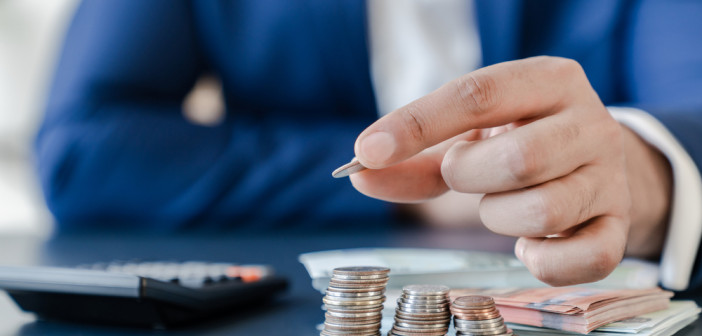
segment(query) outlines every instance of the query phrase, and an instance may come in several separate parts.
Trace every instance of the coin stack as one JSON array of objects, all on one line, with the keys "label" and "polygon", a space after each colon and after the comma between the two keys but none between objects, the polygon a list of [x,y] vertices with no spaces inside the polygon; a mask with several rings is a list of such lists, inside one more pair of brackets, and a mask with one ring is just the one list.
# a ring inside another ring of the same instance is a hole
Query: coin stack
[{"label": "coin stack", "polygon": [[326,310],[324,328],[321,332],[320,336],[340,336],[344,335],[363,336],[379,336],[382,316],[383,304],[385,300],[385,289],[389,278],[388,274],[390,269],[382,267],[341,267],[333,270],[333,274],[323,300]]},{"label": "coin stack", "polygon": [[475,336],[482,336],[486,335],[497,336],[511,336],[515,335],[512,331],[505,326],[504,321],[496,307],[492,297],[475,295],[477,296],[464,296],[456,298],[451,305],[451,311],[454,316],[454,325],[458,335]]},{"label": "coin stack", "polygon": [[445,286],[433,285],[410,285],[404,287],[401,297],[398,299],[394,324],[388,335],[411,336],[443,336],[448,332],[451,316],[449,307],[450,301],[448,297],[449,288]]}]

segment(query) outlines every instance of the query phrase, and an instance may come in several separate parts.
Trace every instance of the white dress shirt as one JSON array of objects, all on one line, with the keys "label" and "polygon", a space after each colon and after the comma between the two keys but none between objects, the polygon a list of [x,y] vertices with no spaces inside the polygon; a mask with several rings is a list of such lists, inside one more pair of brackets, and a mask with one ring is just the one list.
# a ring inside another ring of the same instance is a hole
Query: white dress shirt
[{"label": "white dress shirt", "polygon": [[[478,68],[481,63],[481,45],[472,1],[460,0],[368,0],[368,6],[371,72],[379,112],[381,116],[435,90],[444,83]],[[628,108],[610,108],[610,112],[621,123],[630,128],[663,153],[669,160],[673,171],[674,183],[669,226],[660,264],[661,284],[669,289],[680,290],[687,288],[702,233],[702,181],[700,173],[692,159],[671,133],[655,118],[640,110]]]}]

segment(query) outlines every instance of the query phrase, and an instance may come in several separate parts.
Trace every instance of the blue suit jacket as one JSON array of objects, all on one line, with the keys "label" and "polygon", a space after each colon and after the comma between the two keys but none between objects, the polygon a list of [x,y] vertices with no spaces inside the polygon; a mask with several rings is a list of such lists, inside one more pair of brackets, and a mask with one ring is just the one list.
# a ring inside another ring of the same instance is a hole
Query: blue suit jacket
[{"label": "blue suit jacket", "polygon": [[[79,8],[67,35],[36,146],[39,172],[47,201],[62,228],[112,223],[169,229],[193,226],[241,226],[278,227],[297,223],[352,222],[357,226],[390,217],[388,204],[359,195],[346,180],[331,179],[331,170],[352,157],[354,137],[377,117],[369,72],[365,4],[358,0],[254,0],[248,1],[122,0],[118,1],[85,1]],[[702,168],[702,52],[702,1],[538,0],[477,0],[477,15],[485,65],[545,53],[579,60],[604,103],[641,107],[657,116],[678,138]],[[228,115],[224,123],[215,127],[194,126],[181,117],[181,101],[202,73],[214,73],[222,80]]]}]

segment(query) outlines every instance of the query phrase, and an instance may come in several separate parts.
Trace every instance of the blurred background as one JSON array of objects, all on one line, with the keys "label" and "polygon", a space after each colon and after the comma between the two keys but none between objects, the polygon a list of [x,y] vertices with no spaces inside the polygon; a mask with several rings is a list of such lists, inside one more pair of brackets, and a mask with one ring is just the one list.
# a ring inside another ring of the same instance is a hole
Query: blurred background
[{"label": "blurred background", "polygon": [[51,232],[52,226],[51,216],[44,204],[34,170],[32,146],[36,130],[41,119],[46,94],[60,43],[70,18],[79,0],[0,0],[0,234],[23,234],[45,236]]}]

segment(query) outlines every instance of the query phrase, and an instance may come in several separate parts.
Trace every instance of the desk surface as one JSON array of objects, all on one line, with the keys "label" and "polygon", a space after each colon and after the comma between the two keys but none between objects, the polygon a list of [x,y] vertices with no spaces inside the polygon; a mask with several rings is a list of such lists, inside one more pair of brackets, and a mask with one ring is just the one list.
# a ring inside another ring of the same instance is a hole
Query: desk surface
[{"label": "desk surface", "polygon": [[[323,322],[321,307],[322,295],[311,287],[311,280],[297,258],[300,253],[321,250],[362,247],[418,247],[455,248],[499,252],[511,251],[515,239],[496,236],[481,230],[457,232],[399,232],[385,231],[361,234],[351,232],[341,233],[277,233],[270,235],[246,233],[206,234],[202,233],[170,235],[112,233],[62,235],[43,242],[39,239],[8,237],[0,238],[0,264],[34,264],[64,266],[105,261],[138,259],[147,260],[198,260],[220,262],[260,263],[273,265],[278,272],[291,280],[291,289],[274,304],[230,317],[208,322],[183,329],[171,330],[149,330],[38,321],[32,315],[20,311],[4,293],[0,297],[0,335],[49,335],[56,334],[107,335],[150,335],[154,334],[193,335],[319,335],[315,328],[317,324]],[[694,326],[685,329],[677,335],[702,335],[702,322],[698,321]]]}]

